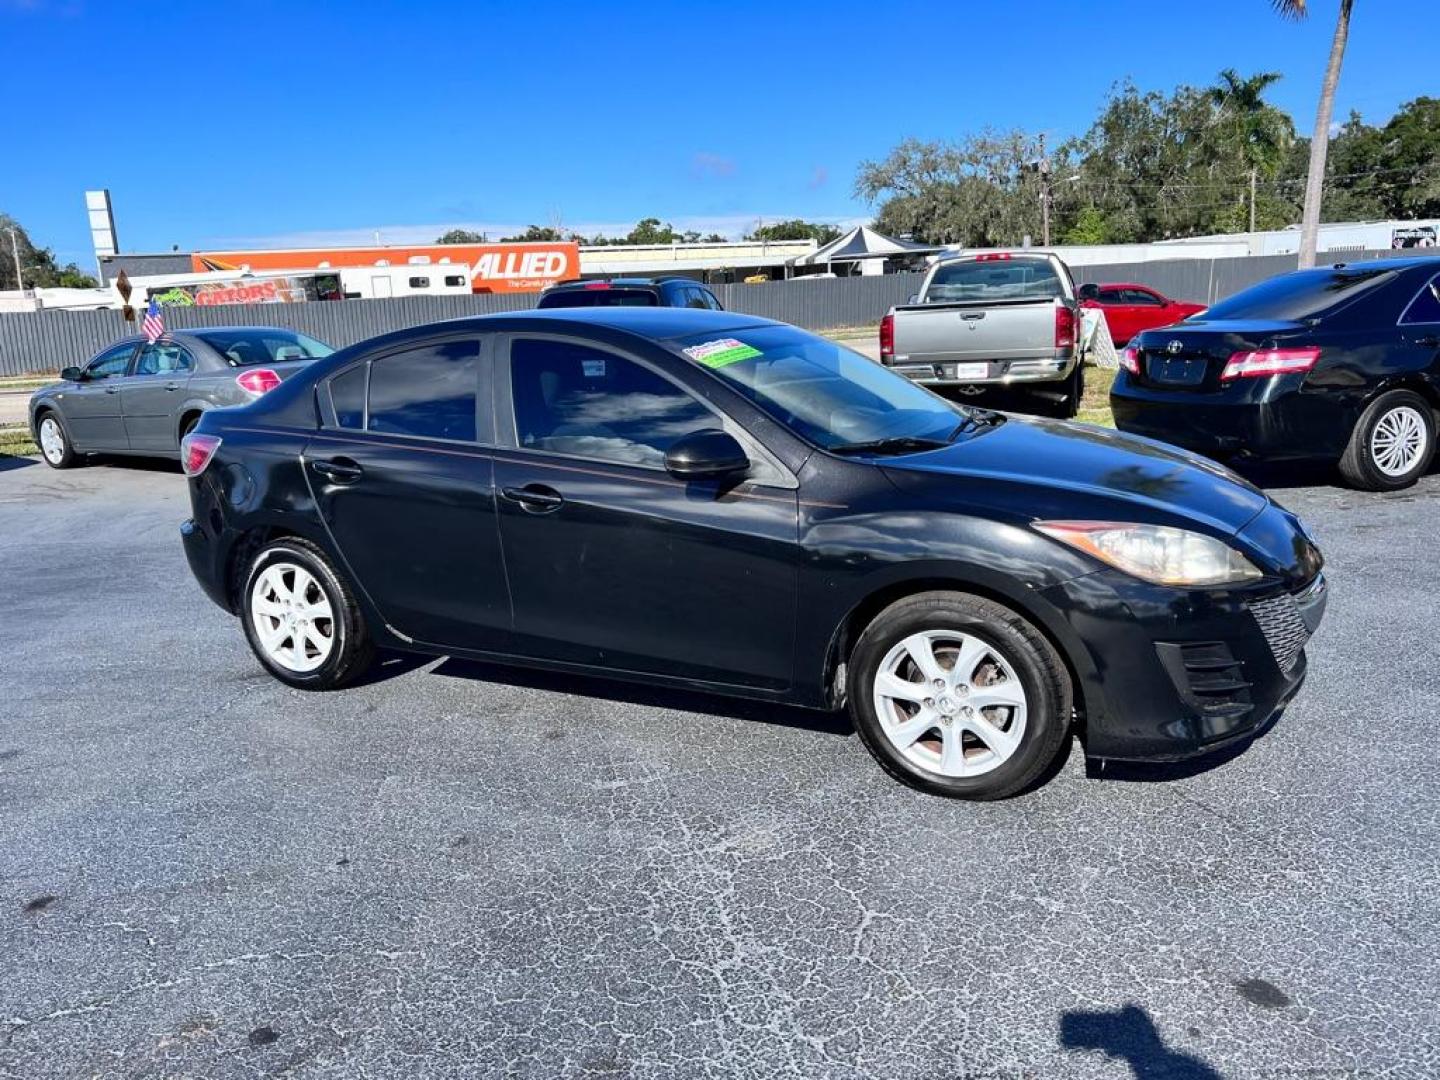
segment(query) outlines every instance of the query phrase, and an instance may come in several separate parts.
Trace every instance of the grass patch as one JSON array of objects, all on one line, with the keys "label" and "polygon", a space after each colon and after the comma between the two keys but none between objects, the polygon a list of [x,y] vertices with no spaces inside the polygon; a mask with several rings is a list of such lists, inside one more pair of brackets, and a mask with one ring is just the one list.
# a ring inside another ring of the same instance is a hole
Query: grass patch
[{"label": "grass patch", "polygon": [[39,454],[39,447],[32,441],[28,428],[24,426],[6,426],[0,428],[0,457],[14,457],[33,456]]},{"label": "grass patch", "polygon": [[1090,367],[1085,372],[1085,393],[1076,419],[1083,422],[1111,428],[1115,426],[1109,402],[1110,389],[1116,375],[1116,370]]},{"label": "grass patch", "polygon": [[33,390],[57,381],[59,374],[39,373],[22,376],[14,376],[0,377],[0,391],[22,391]]}]

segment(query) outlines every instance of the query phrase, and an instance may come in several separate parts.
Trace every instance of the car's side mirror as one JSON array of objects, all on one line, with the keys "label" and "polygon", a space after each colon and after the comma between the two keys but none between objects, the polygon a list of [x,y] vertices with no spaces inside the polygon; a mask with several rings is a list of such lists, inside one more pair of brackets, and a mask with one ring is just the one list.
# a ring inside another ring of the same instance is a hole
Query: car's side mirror
[{"label": "car's side mirror", "polygon": [[61,369],[60,377],[62,381],[77,382],[84,381],[85,377],[83,370],[79,367],[72,366]]},{"label": "car's side mirror", "polygon": [[911,305],[919,304],[920,298],[919,294],[912,294],[908,299],[907,303]]},{"label": "car's side mirror", "polygon": [[717,429],[705,429],[684,436],[671,445],[665,456],[666,469],[672,475],[685,480],[714,479],[743,473],[749,469],[750,461],[739,441],[727,432]]}]

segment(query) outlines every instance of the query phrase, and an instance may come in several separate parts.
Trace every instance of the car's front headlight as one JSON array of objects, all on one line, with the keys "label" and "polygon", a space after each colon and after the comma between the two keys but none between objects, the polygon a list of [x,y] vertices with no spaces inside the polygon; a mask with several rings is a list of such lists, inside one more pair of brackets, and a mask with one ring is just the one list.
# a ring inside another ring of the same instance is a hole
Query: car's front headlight
[{"label": "car's front headlight", "polygon": [[1222,542],[1207,535],[1172,527],[1132,523],[1085,521],[1043,521],[1035,524],[1035,528],[1046,535],[1087,553],[1131,575],[1156,584],[1179,586],[1205,586],[1251,582],[1263,575],[1244,555]]}]

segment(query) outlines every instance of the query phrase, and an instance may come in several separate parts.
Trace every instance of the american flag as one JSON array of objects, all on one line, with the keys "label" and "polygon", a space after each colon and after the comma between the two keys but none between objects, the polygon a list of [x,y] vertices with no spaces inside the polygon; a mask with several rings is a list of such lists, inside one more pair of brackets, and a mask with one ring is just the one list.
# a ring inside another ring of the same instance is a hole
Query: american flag
[{"label": "american flag", "polygon": [[156,300],[151,298],[142,325],[142,331],[147,341],[153,344],[164,332],[164,325],[159,306]]}]

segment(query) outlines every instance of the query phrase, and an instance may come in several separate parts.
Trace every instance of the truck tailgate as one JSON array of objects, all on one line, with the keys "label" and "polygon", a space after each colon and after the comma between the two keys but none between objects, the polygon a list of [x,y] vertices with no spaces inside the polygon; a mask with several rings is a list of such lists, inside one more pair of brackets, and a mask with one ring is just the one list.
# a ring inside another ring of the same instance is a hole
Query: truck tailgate
[{"label": "truck tailgate", "polygon": [[894,362],[953,362],[1022,359],[1055,354],[1056,308],[1061,301],[1046,299],[1000,303],[950,303],[909,305],[894,309]]}]

